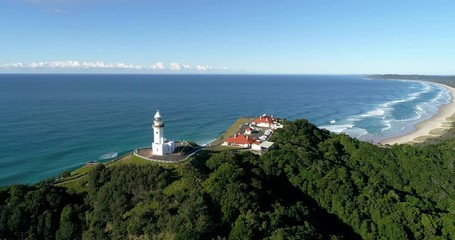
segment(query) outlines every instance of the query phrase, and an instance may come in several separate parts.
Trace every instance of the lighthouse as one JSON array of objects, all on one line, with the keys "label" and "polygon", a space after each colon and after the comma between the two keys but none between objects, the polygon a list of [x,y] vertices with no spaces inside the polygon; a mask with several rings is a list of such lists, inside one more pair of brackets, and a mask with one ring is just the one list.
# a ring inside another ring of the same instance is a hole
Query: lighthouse
[{"label": "lighthouse", "polygon": [[158,109],[155,114],[154,117],[153,126],[152,126],[154,134],[154,140],[152,144],[152,151],[153,155],[164,155],[172,153],[175,149],[175,142],[173,141],[167,141],[164,137],[164,127],[165,125],[163,121],[160,113]]}]

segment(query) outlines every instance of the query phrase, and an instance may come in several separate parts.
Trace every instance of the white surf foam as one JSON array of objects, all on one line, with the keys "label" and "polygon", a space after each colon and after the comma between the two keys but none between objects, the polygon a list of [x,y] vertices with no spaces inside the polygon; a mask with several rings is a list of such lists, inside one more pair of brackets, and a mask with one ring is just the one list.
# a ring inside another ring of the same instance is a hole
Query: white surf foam
[{"label": "white surf foam", "polygon": [[429,101],[429,103],[433,104],[437,104],[441,105],[444,104],[449,103],[452,99],[450,92],[446,89],[442,87],[439,87],[440,91],[438,93],[434,98]]},{"label": "white surf foam", "polygon": [[359,115],[364,118],[370,117],[383,116],[386,112],[384,108],[377,108],[377,109],[370,111],[364,114]]},{"label": "white surf foam", "polygon": [[386,120],[382,121],[383,125],[385,125],[385,127],[381,129],[381,133],[382,132],[386,131],[392,128],[392,125],[391,120]]},{"label": "white surf foam", "polygon": [[354,137],[355,138],[361,138],[363,136],[368,134],[368,131],[366,129],[355,127],[348,129],[344,132],[346,133],[350,136]]},{"label": "white surf foam", "polygon": [[[337,121],[333,120],[328,124],[320,127],[335,133],[344,133],[356,138],[363,139],[368,139],[377,134],[381,136],[401,134],[403,131],[407,131],[418,122],[423,120],[435,113],[440,105],[450,102],[451,98],[450,92],[446,88],[434,83],[423,83],[416,80],[416,84],[410,87],[412,92],[401,96],[398,95],[396,99],[380,103],[374,107],[352,115]],[[413,111],[416,113],[406,119],[395,119],[393,114],[397,106],[405,103],[412,103],[413,106],[406,104],[405,108],[413,107],[405,111]],[[370,120],[376,123],[376,127],[371,134],[367,129],[373,125]],[[432,98],[428,99],[428,93],[435,94]],[[365,130],[363,127],[365,124]]]},{"label": "white surf foam", "polygon": [[196,142],[197,144],[201,146],[205,146],[211,143],[217,139],[215,138],[214,138],[210,140],[205,140],[200,142]]},{"label": "white surf foam", "polygon": [[116,152],[108,152],[110,153],[106,153],[100,156],[99,159],[103,160],[106,159],[116,158],[118,155],[118,153]]},{"label": "white surf foam", "polygon": [[421,96],[422,94],[430,92],[433,88],[434,86],[430,83],[424,83],[418,82],[424,86],[422,90],[418,92],[410,93],[407,97],[402,99],[394,100],[381,104],[380,103],[380,107],[385,108],[392,108],[395,105],[400,103],[409,102],[414,100]]}]

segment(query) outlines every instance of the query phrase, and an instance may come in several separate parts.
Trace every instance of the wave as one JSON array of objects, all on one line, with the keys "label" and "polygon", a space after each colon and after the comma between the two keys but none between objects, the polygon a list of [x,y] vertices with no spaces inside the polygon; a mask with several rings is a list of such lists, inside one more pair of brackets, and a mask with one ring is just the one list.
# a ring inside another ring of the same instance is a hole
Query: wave
[{"label": "wave", "polygon": [[346,133],[350,136],[354,137],[355,138],[361,138],[363,136],[368,134],[368,131],[366,129],[357,127],[353,127],[353,128],[348,129],[344,132]]},{"label": "wave", "polygon": [[[435,113],[440,105],[447,103],[451,100],[451,93],[444,87],[434,83],[417,82],[412,86],[408,88],[413,92],[404,95],[400,98],[387,101],[378,104],[374,107],[355,114],[335,122],[330,121],[331,125],[328,124],[320,127],[335,133],[344,133],[356,138],[370,138],[374,139],[392,135],[398,135],[410,129],[417,123],[430,117]],[[404,116],[403,120],[398,116]]]},{"label": "wave", "polygon": [[[390,101],[379,105],[381,107],[386,108],[390,108],[397,104],[402,103],[409,102],[414,100],[418,98],[423,94],[428,93],[438,86],[438,85],[432,83],[428,83],[418,82],[419,83],[422,85],[423,85],[423,89],[421,91],[408,94],[406,98],[395,100]],[[415,88],[416,87],[412,88],[415,89]]]},{"label": "wave", "polygon": [[424,101],[418,104],[414,107],[415,111],[415,117],[404,119],[398,119],[395,121],[406,122],[413,121],[417,121],[429,118],[430,117],[437,112],[439,107],[442,105],[449,103],[452,98],[450,92],[445,88],[435,84],[431,83],[427,84],[433,86],[432,90],[437,89],[438,91],[435,97],[432,98],[427,100],[423,99],[421,100]]},{"label": "wave", "polygon": [[215,138],[214,138],[210,140],[205,140],[196,142],[197,144],[201,146],[205,146],[211,143],[217,139]]},{"label": "wave", "polygon": [[436,96],[432,99],[429,102],[432,104],[442,104],[449,103],[452,99],[452,97],[448,89],[439,86],[440,90]]},{"label": "wave", "polygon": [[391,120],[385,120],[382,122],[385,127],[381,129],[381,133],[382,132],[386,131],[392,128],[392,124]]},{"label": "wave", "polygon": [[109,152],[107,153],[106,153],[100,156],[99,159],[102,160],[110,159],[115,158],[118,156],[118,152]]},{"label": "wave", "polygon": [[[432,91],[437,87],[440,91],[436,97],[429,101],[431,104],[438,102],[443,101],[448,97],[447,90],[443,91],[440,86],[433,83],[427,83],[417,82],[423,86],[423,87],[420,91],[408,94],[405,98],[389,101],[378,105],[376,109],[369,111],[365,113],[354,116],[351,118],[355,121],[361,120],[365,118],[382,116],[384,118],[390,117],[390,113],[394,110],[396,105],[401,103],[405,103],[413,101],[417,99],[423,95]],[[416,108],[416,113],[418,114],[417,118],[407,119],[408,120],[418,120],[425,111],[422,107],[417,105]]]},{"label": "wave", "polygon": [[364,118],[370,117],[383,116],[385,115],[386,111],[386,109],[382,108],[377,108],[377,109],[370,111],[364,114],[359,115]]}]

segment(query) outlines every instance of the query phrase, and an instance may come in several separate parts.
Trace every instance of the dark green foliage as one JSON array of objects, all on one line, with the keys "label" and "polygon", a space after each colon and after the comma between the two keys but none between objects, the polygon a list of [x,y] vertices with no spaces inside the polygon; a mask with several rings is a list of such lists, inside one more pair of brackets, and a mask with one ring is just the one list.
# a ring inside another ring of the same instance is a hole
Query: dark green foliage
[{"label": "dark green foliage", "polygon": [[331,134],[327,131],[318,129],[304,119],[286,123],[285,128],[278,131],[272,136],[278,147],[259,157],[249,152],[224,151],[217,153],[202,150],[192,163],[169,169],[154,165],[126,165],[107,168],[100,164],[87,175],[86,193],[74,193],[51,185],[49,180],[33,186],[15,185],[0,189],[0,239],[271,239],[455,239],[455,163],[454,138],[434,146],[394,146],[386,148],[355,140],[345,135]]},{"label": "dark green foliage", "polygon": [[[294,161],[301,162],[297,170],[288,166],[284,168],[284,172],[293,184],[316,200],[319,206],[338,216],[341,220],[349,225],[364,238],[386,237],[396,239],[451,238],[441,221],[452,215],[447,206],[452,202],[450,195],[454,193],[454,187],[453,183],[455,179],[452,167],[454,150],[439,146],[415,146],[403,145],[390,148],[383,148],[352,139],[346,135],[334,135],[318,143],[318,149],[311,149],[304,144],[300,145],[306,152],[311,151],[313,156],[321,156],[311,158],[299,157],[299,148],[289,149],[285,146],[264,156],[264,165],[287,165]],[[289,138],[300,138],[292,135],[293,128],[286,128],[282,131]],[[303,164],[310,160],[312,164]],[[279,132],[277,138],[283,134]],[[279,151],[282,157],[277,156]],[[301,124],[297,122],[290,125]]]},{"label": "dark green foliage", "polygon": [[[70,204],[81,204],[83,199],[79,196],[73,196],[67,193],[64,189],[51,186],[43,183],[31,187],[23,185],[14,185],[1,190],[0,215],[0,238],[19,239],[54,239],[56,236],[56,232],[59,228],[59,224],[62,213],[64,212],[65,223],[70,223],[67,221],[72,221],[73,226],[71,231],[75,231],[79,237],[81,232],[80,226],[80,219],[76,217],[70,219],[66,217],[74,217],[68,215],[67,211],[62,211]],[[65,229],[62,229],[62,233],[66,234]],[[78,237],[73,238],[78,240]],[[66,225],[61,226],[66,227]]]}]

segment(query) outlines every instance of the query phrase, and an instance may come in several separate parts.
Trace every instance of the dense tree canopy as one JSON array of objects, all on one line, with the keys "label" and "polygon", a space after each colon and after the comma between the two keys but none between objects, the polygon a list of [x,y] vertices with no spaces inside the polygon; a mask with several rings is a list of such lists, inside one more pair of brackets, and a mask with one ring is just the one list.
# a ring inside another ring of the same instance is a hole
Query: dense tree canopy
[{"label": "dense tree canopy", "polygon": [[285,128],[277,131],[272,138],[277,144],[276,148],[261,156],[246,152],[226,151],[217,153],[205,151],[190,163],[173,168],[164,168],[158,165],[128,165],[109,167],[99,166],[92,170],[86,178],[83,192],[54,186],[49,180],[32,186],[16,185],[0,189],[0,239],[250,239],[455,239],[455,195],[454,182],[455,140],[449,140],[437,145],[424,145],[418,146],[400,145],[381,147],[319,129],[304,119],[286,123]]}]

